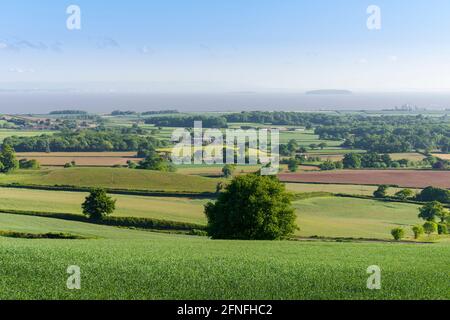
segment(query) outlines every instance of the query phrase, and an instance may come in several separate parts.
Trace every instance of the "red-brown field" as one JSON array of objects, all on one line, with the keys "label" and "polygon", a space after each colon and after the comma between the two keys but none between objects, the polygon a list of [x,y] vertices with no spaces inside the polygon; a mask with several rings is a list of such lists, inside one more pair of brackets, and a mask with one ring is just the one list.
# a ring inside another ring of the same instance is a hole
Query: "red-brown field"
[{"label": "red-brown field", "polygon": [[143,159],[135,158],[136,152],[91,152],[93,153],[85,152],[56,152],[54,153],[17,153],[18,159],[35,159],[43,166],[62,166],[75,160],[77,166],[103,166],[108,167],[118,165],[126,165],[128,160],[137,162]]},{"label": "red-brown field", "polygon": [[340,170],[342,171],[320,172],[305,172],[290,174],[280,174],[279,176],[281,181],[286,182],[321,183],[346,184],[369,185],[379,185],[383,184],[392,185],[397,185],[401,187],[419,188],[423,188],[428,186],[432,186],[444,188],[450,188],[450,171],[434,171],[402,170]]}]

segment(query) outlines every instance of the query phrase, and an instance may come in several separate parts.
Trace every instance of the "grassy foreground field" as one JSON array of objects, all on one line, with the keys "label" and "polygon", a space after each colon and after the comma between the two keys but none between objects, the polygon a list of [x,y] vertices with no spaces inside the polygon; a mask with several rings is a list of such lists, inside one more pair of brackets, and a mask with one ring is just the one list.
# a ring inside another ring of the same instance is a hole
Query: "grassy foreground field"
[{"label": "grassy foreground field", "polygon": [[59,168],[61,169],[28,170],[18,170],[16,173],[8,175],[0,175],[0,184],[16,183],[42,185],[48,186],[61,185],[84,187],[98,187],[122,189],[133,189],[154,191],[181,192],[215,192],[218,179],[211,179],[203,177],[183,175],[175,173],[168,173],[144,170],[136,170],[120,168]]},{"label": "grassy foreground field", "polygon": [[[33,240],[0,238],[0,299],[334,299],[450,299],[448,287],[450,246],[442,244],[418,245],[362,243],[215,241],[204,238],[159,234],[43,218],[0,214],[0,227],[22,231],[38,232],[57,231],[74,232],[96,238],[87,240]],[[368,290],[366,284],[368,276],[366,269],[373,264],[382,268],[382,290]],[[81,291],[71,291],[66,288],[67,266],[76,265],[81,268]]]}]

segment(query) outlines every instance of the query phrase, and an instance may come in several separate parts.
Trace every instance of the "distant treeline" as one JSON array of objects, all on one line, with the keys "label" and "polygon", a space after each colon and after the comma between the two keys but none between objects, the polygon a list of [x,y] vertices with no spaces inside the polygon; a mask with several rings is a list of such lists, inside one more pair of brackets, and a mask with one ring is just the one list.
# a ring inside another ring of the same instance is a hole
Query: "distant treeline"
[{"label": "distant treeline", "polygon": [[450,132],[449,119],[445,117],[437,118],[418,116],[392,116],[370,117],[353,117],[349,116],[344,123],[337,123],[330,125],[323,125],[316,127],[315,132],[323,139],[341,139],[345,140],[342,146],[348,148],[362,149],[374,152],[383,153],[395,153],[410,152],[416,150],[430,150],[438,149],[445,153],[450,151]]},{"label": "distant treeline", "polygon": [[112,116],[118,116],[137,115],[141,115],[145,116],[150,115],[171,114],[177,114],[180,112],[176,110],[167,110],[151,111],[143,112],[141,113],[133,111],[126,111],[116,110],[111,113]]},{"label": "distant treeline", "polygon": [[88,129],[79,131],[65,131],[51,135],[43,135],[32,137],[8,137],[3,142],[13,147],[16,152],[95,152],[118,151],[138,151],[141,149],[147,149],[164,146],[166,145],[159,140],[148,136],[142,136],[137,134],[124,132],[120,130],[95,130]]},{"label": "distant treeline", "polygon": [[85,111],[77,110],[58,110],[48,113],[51,115],[84,115],[89,114]]},{"label": "distant treeline", "polygon": [[213,116],[175,116],[173,117],[155,117],[146,119],[145,122],[147,124],[152,124],[158,127],[177,127],[192,128],[195,121],[202,121],[203,128],[227,128],[227,118],[220,116],[217,117]]},{"label": "distant treeline", "polygon": [[280,125],[291,125],[300,126],[310,129],[315,128],[315,132],[324,140],[341,140],[345,141],[342,146],[348,148],[362,149],[379,153],[395,153],[410,152],[416,150],[433,150],[438,149],[445,153],[450,152],[450,121],[447,116],[438,117],[412,116],[392,116],[344,115],[320,113],[278,112],[263,112],[255,111],[218,115],[220,116],[194,116],[182,115],[170,117],[158,117],[147,119],[146,123],[162,127],[192,127],[195,121],[203,121],[203,128],[226,128],[230,122],[235,123],[250,123]]}]

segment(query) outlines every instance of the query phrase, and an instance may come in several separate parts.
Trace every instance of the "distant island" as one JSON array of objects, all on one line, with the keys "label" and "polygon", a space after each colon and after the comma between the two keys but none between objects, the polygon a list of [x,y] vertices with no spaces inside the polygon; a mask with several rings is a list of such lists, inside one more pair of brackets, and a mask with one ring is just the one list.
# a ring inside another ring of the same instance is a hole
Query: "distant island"
[{"label": "distant island", "polygon": [[309,95],[351,95],[352,93],[351,91],[347,90],[334,90],[327,89],[323,90],[317,90],[307,91],[306,94]]}]

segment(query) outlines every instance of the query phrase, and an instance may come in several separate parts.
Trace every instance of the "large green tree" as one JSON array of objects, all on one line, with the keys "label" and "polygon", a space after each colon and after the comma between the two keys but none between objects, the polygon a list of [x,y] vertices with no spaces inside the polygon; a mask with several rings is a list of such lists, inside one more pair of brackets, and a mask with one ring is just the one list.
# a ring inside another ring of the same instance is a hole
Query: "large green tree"
[{"label": "large green tree", "polygon": [[16,158],[14,150],[11,146],[7,144],[3,144],[2,149],[0,155],[0,172],[4,173],[8,173],[13,171],[19,167],[19,163],[17,159]]},{"label": "large green tree", "polygon": [[148,155],[144,160],[140,161],[137,167],[139,169],[150,170],[166,172],[175,172],[176,168],[170,161],[165,159],[158,154],[158,153],[155,152]]},{"label": "large green tree", "polygon": [[345,154],[343,161],[344,168],[349,169],[357,169],[361,167],[361,156],[358,154],[355,153]]},{"label": "large green tree", "polygon": [[109,197],[104,189],[93,189],[82,205],[83,212],[89,219],[96,220],[100,220],[106,216],[112,214],[115,209],[116,200]]},{"label": "large green tree", "polygon": [[214,203],[210,202],[205,207],[205,212],[208,222],[208,233],[214,239],[270,240],[282,239],[291,236],[297,228],[295,221],[296,217],[294,210],[291,206],[291,195],[286,192],[284,185],[280,183],[276,177],[268,176],[262,176],[255,174],[236,177],[232,181],[226,188],[224,192],[220,194],[218,200]]},{"label": "large green tree", "polygon": [[448,212],[441,203],[437,201],[433,201],[426,204],[421,208],[420,209],[419,218],[421,218],[427,221],[435,221],[436,218],[440,218],[443,222],[448,215]]}]

